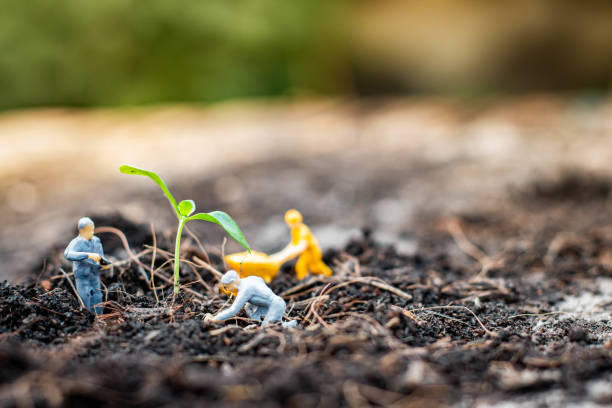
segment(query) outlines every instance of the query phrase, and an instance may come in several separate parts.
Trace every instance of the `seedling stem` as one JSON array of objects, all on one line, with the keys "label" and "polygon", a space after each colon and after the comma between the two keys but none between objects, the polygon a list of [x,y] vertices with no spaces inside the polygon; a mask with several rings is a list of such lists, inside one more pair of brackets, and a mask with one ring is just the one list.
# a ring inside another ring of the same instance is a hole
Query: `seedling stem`
[{"label": "seedling stem", "polygon": [[184,226],[186,222],[186,218],[181,216],[180,215],[175,244],[174,273],[174,293],[177,294],[179,293],[179,280],[180,270],[179,266],[180,262],[180,247],[182,232]]}]

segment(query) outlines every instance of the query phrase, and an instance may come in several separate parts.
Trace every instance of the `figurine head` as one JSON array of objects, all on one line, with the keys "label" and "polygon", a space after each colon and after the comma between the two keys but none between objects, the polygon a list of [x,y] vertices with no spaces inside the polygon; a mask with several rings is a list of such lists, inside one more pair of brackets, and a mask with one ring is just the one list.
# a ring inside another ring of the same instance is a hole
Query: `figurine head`
[{"label": "figurine head", "polygon": [[93,221],[88,217],[84,217],[80,219],[79,219],[78,223],[79,235],[88,240],[93,238],[95,226]]},{"label": "figurine head", "polygon": [[238,291],[238,287],[240,282],[240,278],[238,274],[235,270],[229,270],[223,275],[221,279],[221,283],[226,291],[231,293],[235,295]]},{"label": "figurine head", "polygon": [[291,209],[286,212],[285,216],[285,220],[287,224],[291,227],[296,226],[302,223],[302,216],[300,212],[294,209]]}]

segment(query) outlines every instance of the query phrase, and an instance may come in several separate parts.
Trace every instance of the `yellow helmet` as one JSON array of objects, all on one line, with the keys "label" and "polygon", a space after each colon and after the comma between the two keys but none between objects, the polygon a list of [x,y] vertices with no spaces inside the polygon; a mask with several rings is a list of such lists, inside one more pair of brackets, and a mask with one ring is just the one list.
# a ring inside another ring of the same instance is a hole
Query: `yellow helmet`
[{"label": "yellow helmet", "polygon": [[286,212],[285,216],[285,220],[287,224],[292,224],[301,223],[302,221],[302,216],[300,212],[294,209],[291,209]]}]

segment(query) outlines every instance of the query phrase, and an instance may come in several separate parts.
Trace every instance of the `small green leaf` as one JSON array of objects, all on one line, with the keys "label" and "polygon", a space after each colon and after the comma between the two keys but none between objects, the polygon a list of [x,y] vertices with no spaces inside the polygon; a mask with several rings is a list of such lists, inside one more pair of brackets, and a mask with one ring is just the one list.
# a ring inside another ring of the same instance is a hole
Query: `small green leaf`
[{"label": "small green leaf", "polygon": [[163,180],[155,173],[151,171],[146,170],[127,165],[124,165],[119,168],[120,173],[135,175],[140,175],[145,176],[150,178],[158,185],[165,195],[179,217],[180,213],[175,199],[170,192]]},{"label": "small green leaf", "polygon": [[251,250],[249,245],[242,231],[236,223],[227,213],[220,211],[214,211],[209,213],[198,213],[188,218],[187,221],[197,219],[215,223],[219,225],[235,240],[250,252]]},{"label": "small green leaf", "polygon": [[195,202],[192,200],[184,200],[180,202],[179,202],[178,206],[179,212],[181,215],[187,217],[191,215],[195,210],[196,206],[195,207]]}]

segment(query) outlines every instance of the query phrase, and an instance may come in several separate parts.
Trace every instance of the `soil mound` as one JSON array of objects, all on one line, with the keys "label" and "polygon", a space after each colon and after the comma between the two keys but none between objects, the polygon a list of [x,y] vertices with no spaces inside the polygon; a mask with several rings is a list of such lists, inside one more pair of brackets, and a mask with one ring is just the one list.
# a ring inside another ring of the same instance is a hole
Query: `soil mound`
[{"label": "soil mound", "polygon": [[32,287],[14,286],[5,281],[0,284],[0,332],[6,337],[14,337],[31,340],[43,343],[59,342],[71,334],[85,330],[91,326],[94,320],[94,316],[86,310],[81,310],[77,299],[62,288],[57,288],[47,291],[40,287]]}]

